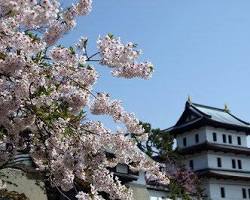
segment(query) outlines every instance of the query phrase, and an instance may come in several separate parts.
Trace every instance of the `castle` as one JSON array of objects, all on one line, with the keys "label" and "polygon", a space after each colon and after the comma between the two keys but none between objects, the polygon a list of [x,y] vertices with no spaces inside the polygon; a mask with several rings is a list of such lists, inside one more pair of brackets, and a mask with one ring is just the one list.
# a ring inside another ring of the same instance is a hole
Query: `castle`
[{"label": "castle", "polygon": [[202,186],[205,189],[206,199],[211,200],[239,200],[250,199],[250,148],[247,147],[247,137],[250,133],[250,124],[240,119],[231,113],[226,105],[224,109],[223,109],[192,103],[189,99],[186,103],[184,111],[175,125],[167,130],[169,132],[175,135],[177,143],[177,149],[184,157],[184,164],[196,173],[201,178]]}]

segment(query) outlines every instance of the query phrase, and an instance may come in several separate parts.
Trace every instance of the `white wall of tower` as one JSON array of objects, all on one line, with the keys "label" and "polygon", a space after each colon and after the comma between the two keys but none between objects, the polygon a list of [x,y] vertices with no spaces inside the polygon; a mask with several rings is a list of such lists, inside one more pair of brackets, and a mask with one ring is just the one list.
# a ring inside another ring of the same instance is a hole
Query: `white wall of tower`
[{"label": "white wall of tower", "polygon": [[[212,169],[217,169],[224,170],[223,174],[224,173],[241,172],[250,172],[250,156],[239,154],[219,152],[209,151],[204,151],[185,156],[184,163],[188,168],[190,164],[190,160],[194,161],[193,162],[193,170]],[[247,147],[247,135],[243,132],[241,132],[206,126],[201,128],[190,131],[180,134],[176,137],[177,143],[177,148],[182,149],[200,144],[207,142],[210,143],[219,144],[238,147]],[[204,179],[202,183],[209,198],[209,200],[239,200],[250,199],[250,182],[242,181],[238,180],[218,179],[210,178],[208,179]],[[222,197],[221,188],[224,188],[225,193],[225,197]],[[218,164],[218,158],[222,159],[221,160],[221,168]],[[241,170],[237,161],[240,160],[241,164]],[[216,137],[216,141],[214,140],[213,133],[215,133]],[[184,145],[183,139],[186,138],[186,145]],[[233,166],[233,161],[231,160],[235,160],[235,169]],[[246,197],[243,197],[243,189],[245,192]],[[199,136],[198,142],[196,138],[197,133]],[[223,134],[227,141],[223,141]],[[240,145],[238,141],[240,137]],[[229,139],[229,138],[231,138],[231,143]]]},{"label": "white wall of tower", "polygon": [[[218,179],[211,179],[207,180],[207,186],[206,184],[208,194],[210,198],[209,200],[241,200],[250,199],[249,193],[248,191],[250,188],[250,183],[245,181],[228,180]],[[225,196],[223,199],[221,196],[221,188],[224,188],[225,192]],[[243,198],[243,194],[242,189],[244,188],[246,192],[246,198]]]},{"label": "white wall of tower", "polygon": [[[231,130],[227,130],[219,128],[210,127],[206,127],[206,135],[207,141],[212,143],[223,144],[235,146],[247,147],[247,136],[244,132],[240,132]],[[217,142],[213,141],[213,132],[215,132],[217,136]],[[241,145],[238,144],[237,137],[240,137],[241,139]],[[223,134],[226,135],[226,143],[223,142]],[[228,139],[231,134],[232,138],[232,144],[229,143],[229,139]]]},{"label": "white wall of tower", "polygon": [[[214,168],[226,170],[246,171],[250,171],[249,166],[250,168],[250,157],[245,155],[239,155],[228,153],[216,152],[211,152],[207,154],[208,158],[208,167],[210,168]],[[217,164],[217,158],[221,158],[221,167],[218,167]],[[232,163],[232,159],[234,159],[236,163],[235,166],[236,164],[235,168],[233,168]],[[242,170],[238,165],[238,160],[242,161],[241,162],[241,166]]]},{"label": "white wall of tower", "polygon": [[192,160],[193,160],[193,166],[194,166],[193,170],[197,170],[206,169],[208,168],[208,156],[206,152],[202,152],[204,153],[194,154],[190,155],[185,158],[184,164],[188,167],[189,167],[189,161]]},{"label": "white wall of tower", "polygon": [[[177,135],[176,139],[177,143],[177,147],[181,149],[206,142],[220,144],[226,145],[235,146],[247,147],[247,136],[244,132],[240,132],[236,131],[217,128],[207,126],[197,129],[193,130]],[[196,142],[195,137],[196,134],[198,134],[199,140],[200,141]],[[216,133],[216,141],[214,141],[213,137],[213,133]],[[226,142],[223,142],[223,135],[227,136],[226,137]],[[233,137],[232,138],[232,143],[229,143],[229,136]],[[183,143],[183,139],[186,138],[186,147]],[[239,146],[238,141],[238,137],[240,137],[241,144]]]},{"label": "white wall of tower", "polygon": [[[202,127],[202,128],[189,131],[190,132],[187,132],[177,135],[176,139],[177,143],[177,147],[181,149],[182,148],[188,147],[202,143],[206,142],[207,140],[206,132],[206,128],[204,127]],[[195,134],[199,134],[199,141],[200,142],[196,143],[195,138]],[[183,144],[183,138],[186,138],[187,144],[185,147]]]},{"label": "white wall of tower", "polygon": [[[249,172],[250,170],[250,157],[245,155],[240,155],[231,153],[227,153],[208,151],[210,152],[204,152],[190,155],[186,156],[184,163],[188,168],[190,160],[193,160],[193,169],[196,170],[200,170],[209,168],[214,169],[219,169],[235,171]],[[218,163],[217,158],[221,158],[221,167],[218,166]],[[238,160],[242,161],[241,162],[241,167],[242,169],[239,168],[238,164]],[[232,161],[233,158],[235,161],[235,168],[233,168]]]}]

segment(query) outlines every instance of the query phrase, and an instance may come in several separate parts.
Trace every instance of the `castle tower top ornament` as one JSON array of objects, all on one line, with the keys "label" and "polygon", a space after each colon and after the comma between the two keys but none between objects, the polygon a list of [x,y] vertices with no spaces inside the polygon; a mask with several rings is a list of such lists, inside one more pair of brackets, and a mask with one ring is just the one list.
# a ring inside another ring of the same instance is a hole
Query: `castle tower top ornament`
[{"label": "castle tower top ornament", "polygon": [[226,112],[230,112],[230,111],[227,104],[224,104],[224,111]]},{"label": "castle tower top ornament", "polygon": [[192,102],[191,97],[192,96],[188,95],[188,103],[191,104]]}]

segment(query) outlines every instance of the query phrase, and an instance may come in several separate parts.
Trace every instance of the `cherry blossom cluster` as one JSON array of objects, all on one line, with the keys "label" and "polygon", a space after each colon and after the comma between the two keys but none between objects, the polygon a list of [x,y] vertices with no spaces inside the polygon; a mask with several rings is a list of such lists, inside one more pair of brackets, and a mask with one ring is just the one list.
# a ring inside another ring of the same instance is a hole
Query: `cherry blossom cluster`
[{"label": "cherry blossom cluster", "polygon": [[112,74],[115,76],[119,77],[130,78],[138,77],[142,78],[147,79],[151,77],[153,71],[153,67],[152,63],[148,62],[140,63],[135,62],[141,53],[141,51],[135,49],[136,45],[132,43],[124,44],[121,42],[120,38],[115,38],[115,37],[111,35],[107,35],[104,37],[100,37],[98,41],[97,42],[101,57],[101,64],[106,65],[112,68],[113,68]]},{"label": "cherry blossom cluster", "polygon": [[81,37],[79,40],[79,41],[76,45],[77,48],[82,51],[85,51],[86,49],[88,38],[86,37]]},{"label": "cherry blossom cluster", "polygon": [[[110,198],[113,199],[120,199],[129,200],[133,198],[133,194],[131,190],[124,185],[122,185],[118,178],[119,177],[115,177],[106,169],[102,170],[96,170],[95,173],[93,183],[94,186],[99,187],[100,190],[105,192],[108,193]],[[115,183],[114,181],[115,178]],[[119,192],[116,191],[118,190]]]},{"label": "cherry blossom cluster", "polygon": [[[57,41],[67,32],[75,26],[75,17],[82,15],[86,15],[92,10],[92,0],[80,0],[69,8],[61,9],[59,0],[0,0],[0,153],[0,166],[10,161],[17,153],[24,152],[30,154],[39,171],[43,171],[52,186],[61,191],[73,190],[76,184],[81,190],[75,195],[78,200],[89,199],[101,200],[104,192],[111,199],[132,199],[132,191],[125,186],[108,170],[120,163],[125,163],[133,170],[142,170],[151,172],[161,181],[168,182],[168,177],[163,173],[159,171],[159,166],[138,149],[135,139],[131,138],[128,134],[135,134],[138,139],[145,139],[147,135],[134,114],[125,111],[119,100],[111,100],[107,94],[94,92],[93,88],[99,76],[97,71],[93,64],[93,56],[101,55],[101,64],[112,67],[114,76],[129,78],[137,77],[146,78],[150,77],[152,72],[152,65],[148,62],[136,64],[136,60],[140,54],[132,43],[122,44],[119,39],[108,36],[98,39],[98,48],[100,52],[88,56],[86,49],[88,39],[84,37],[77,43],[70,47],[56,46]],[[123,123],[126,128],[126,131],[110,131],[100,122],[91,120],[91,115],[85,116],[89,105],[92,115],[110,115],[116,122]]]},{"label": "cherry blossom cluster", "polygon": [[0,181],[0,190],[5,189],[6,188],[6,184],[1,180]]},{"label": "cherry blossom cluster", "polygon": [[174,178],[179,186],[183,187],[184,190],[191,194],[197,192],[197,184],[199,184],[199,181],[195,173],[192,171],[185,169],[181,168],[177,168],[174,172],[174,173],[171,174]]},{"label": "cherry blossom cluster", "polygon": [[[17,29],[17,23],[14,19],[10,19],[4,20],[5,19],[0,19],[0,32],[1,30],[0,37],[0,48],[2,53],[8,52],[12,52],[13,53],[18,50],[19,50],[19,56],[25,56],[23,52],[27,55],[32,56],[36,54],[40,51],[46,48],[46,43],[37,38],[33,38],[28,35],[28,32],[19,32],[15,29]],[[5,48],[8,47],[8,49]]]},{"label": "cherry blossom cluster", "polygon": [[[92,0],[80,0],[77,4],[73,5],[69,8],[60,14],[57,15],[61,16],[57,18],[57,20],[52,21],[51,24],[44,34],[43,36],[43,40],[47,43],[48,46],[55,44],[57,40],[61,38],[62,36],[76,25],[75,18],[75,17],[83,15],[86,15],[91,11],[92,7]],[[53,0],[56,1],[58,0]]]},{"label": "cherry blossom cluster", "polygon": [[59,10],[60,5],[58,1],[56,0],[43,0],[39,1],[35,0],[2,0],[0,8],[1,14],[6,15],[10,15],[10,13],[16,14],[15,15],[15,20],[19,23],[29,28],[38,28],[42,26],[47,25],[51,23],[55,20],[56,20]]},{"label": "cherry blossom cluster", "polygon": [[51,56],[54,61],[60,63],[64,64],[69,63],[69,64],[74,63],[77,61],[75,55],[67,48],[58,47],[54,47],[51,51]]},{"label": "cherry blossom cluster", "polygon": [[148,62],[143,62],[145,63],[136,63],[126,64],[122,67],[116,68],[112,71],[113,76],[118,77],[122,77],[130,79],[131,78],[137,77],[141,77],[147,79],[152,76],[153,67],[152,63]]},{"label": "cherry blossom cluster", "polygon": [[109,115],[113,117],[114,121],[119,122],[123,122],[125,125],[127,129],[127,133],[131,133],[139,135],[141,135],[145,133],[145,131],[142,126],[142,125],[139,124],[139,120],[137,119],[133,113],[129,113],[125,111],[123,107],[121,106],[121,102],[117,100],[110,100],[110,98],[108,94],[102,93],[98,93],[96,98],[93,101],[90,107],[91,113],[96,115],[105,114]]},{"label": "cherry blossom cluster", "polygon": [[78,15],[87,15],[92,9],[92,0],[80,0],[80,1],[76,6],[76,8]]},{"label": "cherry blossom cluster", "polygon": [[80,200],[103,200],[105,199],[101,196],[97,194],[97,190],[92,186],[94,185],[91,185],[91,195],[83,192],[83,191],[78,192],[78,194],[76,196],[77,199]]}]

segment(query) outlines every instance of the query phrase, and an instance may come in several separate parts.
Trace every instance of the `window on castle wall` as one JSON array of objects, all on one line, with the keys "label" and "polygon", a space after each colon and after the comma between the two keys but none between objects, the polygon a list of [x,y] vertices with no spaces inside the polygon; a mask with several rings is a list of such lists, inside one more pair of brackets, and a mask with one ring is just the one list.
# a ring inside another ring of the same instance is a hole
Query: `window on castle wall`
[{"label": "window on castle wall", "polygon": [[241,145],[241,137],[239,135],[237,138],[238,145]]},{"label": "window on castle wall", "polygon": [[218,156],[217,161],[217,167],[222,167],[221,157],[220,159]]},{"label": "window on castle wall", "polygon": [[232,159],[232,168],[235,169],[236,167],[236,160],[234,159]]},{"label": "window on castle wall", "polygon": [[217,140],[217,136],[216,132],[213,132],[213,141],[216,142]]},{"label": "window on castle wall", "polygon": [[250,189],[248,189],[248,196],[250,200]]},{"label": "window on castle wall", "polygon": [[232,136],[230,135],[229,134],[228,139],[229,144],[232,144]]},{"label": "window on castle wall", "polygon": [[162,197],[156,196],[150,196],[150,200],[169,200],[169,198],[168,197],[160,196]]},{"label": "window on castle wall", "polygon": [[190,160],[189,163],[189,167],[192,171],[194,168],[194,164],[193,160]]},{"label": "window on castle wall", "polygon": [[246,189],[244,188],[242,188],[242,198],[244,199],[248,198],[247,197]]},{"label": "window on castle wall", "polygon": [[185,136],[183,139],[183,146],[187,146],[187,140]]},{"label": "window on castle wall", "polygon": [[226,137],[226,135],[224,134],[222,135],[223,139],[223,143],[226,143],[227,142]]},{"label": "window on castle wall", "polygon": [[238,168],[241,169],[242,169],[242,164],[241,160],[238,160]]},{"label": "window on castle wall", "polygon": [[224,198],[225,198],[226,194],[225,193],[225,188],[223,187],[220,188],[221,197]]},{"label": "window on castle wall", "polygon": [[116,172],[124,174],[128,174],[129,172],[129,167],[127,165],[123,164],[118,164],[116,167]]},{"label": "window on castle wall", "polygon": [[198,143],[199,143],[199,134],[195,134],[195,142]]}]

